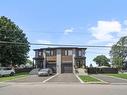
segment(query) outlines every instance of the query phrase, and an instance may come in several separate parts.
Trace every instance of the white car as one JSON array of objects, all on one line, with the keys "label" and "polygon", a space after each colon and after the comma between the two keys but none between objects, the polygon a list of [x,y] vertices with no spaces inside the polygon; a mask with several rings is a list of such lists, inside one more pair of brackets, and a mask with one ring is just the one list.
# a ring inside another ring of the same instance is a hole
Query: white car
[{"label": "white car", "polygon": [[53,74],[53,73],[52,69],[48,68],[44,68],[46,69],[40,69],[38,72],[38,76],[42,76],[47,75],[48,76]]},{"label": "white car", "polygon": [[3,76],[8,75],[13,76],[15,74],[15,70],[13,68],[9,67],[0,67],[0,76]]}]

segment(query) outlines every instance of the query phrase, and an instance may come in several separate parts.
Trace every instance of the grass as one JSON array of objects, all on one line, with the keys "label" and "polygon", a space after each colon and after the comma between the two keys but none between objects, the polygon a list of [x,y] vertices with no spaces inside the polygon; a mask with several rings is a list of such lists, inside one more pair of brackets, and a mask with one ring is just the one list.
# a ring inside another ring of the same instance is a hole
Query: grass
[{"label": "grass", "polygon": [[120,78],[127,79],[127,74],[109,74],[107,75],[112,76]]},{"label": "grass", "polygon": [[83,80],[85,82],[99,82],[101,81],[97,79],[88,75],[84,75],[86,76],[79,76],[81,80]]},{"label": "grass", "polygon": [[23,73],[18,73],[13,76],[10,76],[0,77],[0,82],[9,81],[10,80],[14,80],[18,78],[22,78],[27,76],[29,73],[25,72],[21,72]]}]

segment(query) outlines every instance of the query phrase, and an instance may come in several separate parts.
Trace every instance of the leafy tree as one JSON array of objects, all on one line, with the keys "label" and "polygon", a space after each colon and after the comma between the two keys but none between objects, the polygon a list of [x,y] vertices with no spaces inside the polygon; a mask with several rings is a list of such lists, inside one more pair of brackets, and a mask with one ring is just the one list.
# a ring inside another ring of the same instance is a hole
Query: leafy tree
[{"label": "leafy tree", "polygon": [[[0,63],[2,66],[15,65],[25,64],[27,60],[28,55],[27,57],[27,55],[29,51],[29,43],[26,36],[23,32],[24,31],[20,29],[16,24],[6,17],[5,16],[1,16],[0,19]],[[3,42],[14,42],[12,43],[1,43]],[[21,45],[22,44],[16,44],[19,43],[25,43]]]},{"label": "leafy tree", "polygon": [[96,57],[93,59],[94,63],[95,61],[97,65],[100,66],[110,66],[109,63],[110,60],[104,55],[100,55]]},{"label": "leafy tree", "polygon": [[27,59],[27,63],[31,64],[32,66],[33,62],[29,59]]},{"label": "leafy tree", "polygon": [[112,62],[112,66],[113,65],[118,68],[120,69],[123,68],[124,64],[123,66],[124,63],[122,62],[124,62],[126,57],[127,57],[127,46],[126,48],[127,42],[127,36],[123,36],[125,37],[121,37],[119,41],[114,45],[112,47],[110,53],[111,58]]}]

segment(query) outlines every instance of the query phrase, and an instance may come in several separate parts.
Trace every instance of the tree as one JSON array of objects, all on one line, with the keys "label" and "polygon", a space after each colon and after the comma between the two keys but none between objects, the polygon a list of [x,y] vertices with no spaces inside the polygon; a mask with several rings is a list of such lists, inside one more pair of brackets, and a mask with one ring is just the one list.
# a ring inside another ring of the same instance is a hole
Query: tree
[{"label": "tree", "polygon": [[30,59],[27,59],[27,64],[28,62],[31,66],[33,63]]},{"label": "tree", "polygon": [[100,66],[110,66],[109,63],[110,60],[104,55],[100,55],[96,57],[93,59],[94,63],[95,61],[97,65]]},{"label": "tree", "polygon": [[121,37],[119,41],[115,44],[112,46],[110,53],[111,58],[112,62],[112,65],[120,69],[122,69],[124,65],[123,66],[126,56],[127,58],[127,46],[126,48],[127,42],[127,36],[123,36],[125,37]]},{"label": "tree", "polygon": [[[0,63],[2,66],[15,65],[25,64],[27,60],[28,55],[27,57],[27,55],[29,51],[29,43],[26,36],[23,32],[24,31],[20,29],[16,24],[6,17],[5,16],[1,16],[0,19]],[[2,43],[3,41],[6,42],[13,42],[13,44],[11,43]],[[21,45],[22,44],[16,44],[19,43],[25,43]]]},{"label": "tree", "polygon": [[121,37],[119,41],[115,44],[112,46],[110,53],[111,58],[112,62],[112,66],[113,65],[118,68],[121,69],[122,69],[124,65],[123,66],[126,56],[127,58],[127,46],[126,48],[127,42],[127,36],[123,36],[125,37]]},{"label": "tree", "polygon": [[119,68],[117,69],[122,69],[123,67],[123,61],[122,57],[116,56],[117,57],[113,57],[112,60],[112,64],[113,66]]}]

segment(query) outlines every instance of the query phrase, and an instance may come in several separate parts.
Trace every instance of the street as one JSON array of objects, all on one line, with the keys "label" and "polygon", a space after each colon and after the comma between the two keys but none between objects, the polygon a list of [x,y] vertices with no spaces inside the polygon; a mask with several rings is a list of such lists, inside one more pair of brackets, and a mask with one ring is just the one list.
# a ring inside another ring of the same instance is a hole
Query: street
[{"label": "street", "polygon": [[[116,85],[117,84],[110,84],[115,81],[113,81],[109,84],[89,84],[83,83],[83,84],[79,82],[79,81],[74,74],[70,74],[64,73],[66,74],[61,74],[57,75],[49,80],[45,82],[42,81],[49,79],[48,78],[52,77],[53,76],[44,77],[40,77],[33,75],[31,75],[25,78],[19,79],[12,81],[0,83],[0,95],[69,95],[67,94],[74,95],[127,95],[127,84],[122,84],[122,81],[121,83]],[[103,75],[96,75],[96,77],[101,78],[102,76]],[[102,77],[106,79],[109,78],[105,76],[105,78],[104,76]],[[113,79],[109,79],[111,80],[115,80],[114,77]],[[119,82],[121,81],[123,80],[119,80]]]},{"label": "street", "polygon": [[90,85],[82,84],[54,84],[56,83],[52,84],[35,83],[24,84],[26,83],[10,83],[10,84],[3,86],[0,87],[0,95],[127,95],[127,85],[111,85],[89,84]]}]

